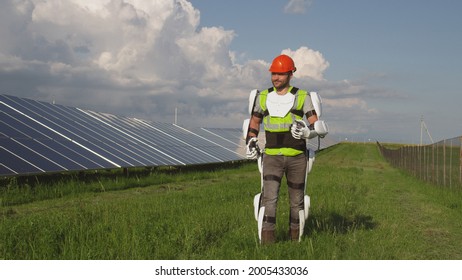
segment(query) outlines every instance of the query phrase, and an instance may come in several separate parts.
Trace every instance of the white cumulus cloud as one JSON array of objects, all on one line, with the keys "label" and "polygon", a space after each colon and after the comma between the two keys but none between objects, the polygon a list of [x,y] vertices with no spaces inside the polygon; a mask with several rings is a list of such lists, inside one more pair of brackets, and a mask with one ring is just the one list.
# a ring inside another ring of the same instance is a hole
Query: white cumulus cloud
[{"label": "white cumulus cloud", "polygon": [[329,62],[325,60],[322,54],[318,51],[313,50],[306,47],[301,47],[293,52],[291,49],[286,49],[281,52],[293,58],[296,65],[297,70],[294,75],[295,77],[299,78],[308,77],[317,80],[323,80],[323,74],[329,66]]},{"label": "white cumulus cloud", "polygon": [[302,14],[306,13],[307,9],[311,6],[312,2],[312,0],[290,0],[286,5],[284,8],[284,12],[294,14]]},{"label": "white cumulus cloud", "polygon": [[[0,93],[25,97],[93,110],[166,122],[172,122],[177,107],[179,123],[188,126],[240,127],[242,120],[247,118],[248,94],[252,88],[266,88],[270,86],[269,62],[262,59],[237,63],[235,57],[240,57],[229,48],[236,35],[235,31],[216,26],[200,27],[200,12],[186,0],[159,0],[153,1],[131,0],[47,0],[4,0],[0,13]],[[324,97],[326,106],[325,117],[330,110],[334,113],[343,106],[342,112],[356,112],[375,113],[357,97],[350,96],[363,93],[364,89],[348,84],[327,81],[324,74],[330,64],[319,51],[302,46],[295,50],[287,49],[281,51],[294,58],[297,68],[294,83],[303,88],[319,90]],[[304,11],[311,1],[292,1],[287,6],[287,11],[296,12]],[[348,103],[336,102],[346,93]]]}]

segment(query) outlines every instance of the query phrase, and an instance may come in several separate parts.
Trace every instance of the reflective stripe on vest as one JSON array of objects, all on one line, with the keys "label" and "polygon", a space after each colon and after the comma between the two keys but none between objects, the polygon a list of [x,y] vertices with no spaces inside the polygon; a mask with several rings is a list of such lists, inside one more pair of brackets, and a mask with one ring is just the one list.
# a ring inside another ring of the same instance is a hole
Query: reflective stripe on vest
[{"label": "reflective stripe on vest", "polygon": [[291,148],[265,148],[265,154],[270,155],[275,155],[292,156],[296,156],[305,152],[303,151]]}]

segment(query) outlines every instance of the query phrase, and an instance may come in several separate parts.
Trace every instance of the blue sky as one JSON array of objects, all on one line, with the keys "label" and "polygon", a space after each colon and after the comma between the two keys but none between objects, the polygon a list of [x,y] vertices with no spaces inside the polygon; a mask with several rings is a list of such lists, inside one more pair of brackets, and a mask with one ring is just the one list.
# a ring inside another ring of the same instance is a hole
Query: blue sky
[{"label": "blue sky", "polygon": [[[366,131],[362,136],[395,141],[420,142],[420,120],[422,115],[435,141],[462,134],[462,114],[458,113],[462,100],[461,69],[462,57],[459,53],[462,48],[461,16],[462,1],[417,1],[413,0],[401,1],[356,0],[350,1],[331,0],[315,1],[296,1],[305,6],[303,11],[287,13],[283,10],[289,1],[248,1],[249,4],[237,5],[233,2],[221,0],[215,1],[192,0],[192,2],[201,12],[201,24],[205,26],[221,25],[238,33],[230,47],[248,58],[270,61],[279,50],[288,48],[295,49],[301,46],[307,46],[321,52],[330,64],[323,77],[331,82],[340,81],[345,79],[366,87],[368,92],[361,95],[371,108],[376,108],[384,113],[382,120],[376,122],[377,126],[384,125],[395,128],[400,132],[392,135],[381,134],[378,129],[369,135]],[[342,116],[348,122],[349,116]],[[367,118],[359,121],[367,123]],[[322,87],[318,89],[322,95]],[[330,119],[326,112],[325,118]]]},{"label": "blue sky", "polygon": [[[6,0],[0,13],[0,94],[7,94],[104,112],[173,123],[175,107],[178,109],[178,123],[185,126],[240,127],[243,119],[247,117],[247,97],[252,88],[264,89],[270,86],[268,67],[273,58],[281,53],[292,55],[298,68],[293,85],[309,90],[318,91],[323,99],[323,119],[329,124],[331,137],[358,141],[373,140],[388,142],[418,143],[420,139],[420,120],[422,116],[435,141],[462,135],[461,92],[462,72],[459,68],[462,63],[461,1],[371,0],[258,0],[236,1],[214,0],[165,0],[149,1],[121,0],[72,0],[66,1]],[[424,142],[429,143],[429,137],[424,137]]]}]

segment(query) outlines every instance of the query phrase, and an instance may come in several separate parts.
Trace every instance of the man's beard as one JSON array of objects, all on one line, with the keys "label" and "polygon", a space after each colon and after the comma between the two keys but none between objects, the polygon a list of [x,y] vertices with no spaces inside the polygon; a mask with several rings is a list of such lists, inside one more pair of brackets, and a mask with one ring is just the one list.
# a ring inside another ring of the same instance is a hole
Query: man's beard
[{"label": "man's beard", "polygon": [[278,86],[277,87],[273,81],[273,85],[277,91],[280,91],[288,87],[289,87],[289,81],[285,81],[287,82],[282,83]]}]

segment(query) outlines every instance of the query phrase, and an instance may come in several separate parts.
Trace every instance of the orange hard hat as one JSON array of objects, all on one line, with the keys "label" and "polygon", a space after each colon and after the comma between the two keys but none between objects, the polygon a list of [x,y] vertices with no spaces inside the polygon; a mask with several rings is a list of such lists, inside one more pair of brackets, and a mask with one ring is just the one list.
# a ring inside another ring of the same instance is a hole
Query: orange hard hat
[{"label": "orange hard hat", "polygon": [[296,68],[294,62],[291,57],[283,54],[278,56],[273,60],[273,61],[269,69],[270,72],[277,73],[295,72]]}]

